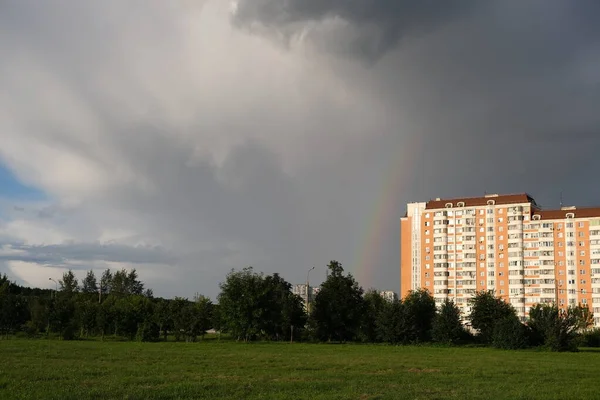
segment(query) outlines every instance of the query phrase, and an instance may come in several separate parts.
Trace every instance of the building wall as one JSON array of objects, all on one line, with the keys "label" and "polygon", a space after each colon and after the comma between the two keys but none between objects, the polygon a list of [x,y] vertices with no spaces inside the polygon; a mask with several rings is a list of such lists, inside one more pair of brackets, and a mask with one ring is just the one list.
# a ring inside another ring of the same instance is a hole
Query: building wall
[{"label": "building wall", "polygon": [[476,291],[493,289],[499,297],[513,305],[522,319],[526,319],[530,308],[536,304],[557,302],[561,307],[585,303],[597,314],[596,323],[600,326],[600,208],[590,209],[567,208],[545,211],[541,210],[530,196],[525,194],[501,196],[495,195],[457,200],[437,200],[426,203],[410,203],[407,207],[407,216],[401,219],[401,297],[416,288],[429,289],[439,305],[446,297],[452,299],[466,315],[470,310],[468,300]]}]

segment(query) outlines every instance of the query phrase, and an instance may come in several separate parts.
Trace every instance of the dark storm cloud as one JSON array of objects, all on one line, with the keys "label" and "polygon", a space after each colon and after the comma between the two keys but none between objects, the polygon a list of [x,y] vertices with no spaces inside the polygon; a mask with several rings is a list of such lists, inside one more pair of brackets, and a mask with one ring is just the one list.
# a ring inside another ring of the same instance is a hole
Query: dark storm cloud
[{"label": "dark storm cloud", "polygon": [[251,26],[257,23],[267,28],[289,36],[301,33],[309,23],[340,19],[360,31],[355,35],[345,30],[340,34],[348,37],[339,37],[330,44],[343,47],[343,51],[360,54],[370,58],[376,58],[395,46],[399,41],[408,36],[423,34],[467,13],[473,8],[479,6],[483,1],[471,0],[448,0],[444,1],[430,0],[238,0],[234,19],[235,23],[241,26]]},{"label": "dark storm cloud", "polygon": [[[22,0],[0,11],[0,87],[1,156],[19,173],[52,194],[44,205],[23,204],[27,212],[14,212],[0,230],[5,246],[0,267],[29,278],[36,273],[35,266],[10,263],[15,260],[72,265],[72,260],[113,261],[140,265],[140,276],[161,295],[191,295],[198,291],[214,297],[228,269],[252,265],[264,272],[278,272],[294,283],[303,281],[310,266],[321,268],[310,276],[316,283],[324,277],[324,264],[338,258],[350,272],[357,266],[371,272],[361,284],[398,291],[398,218],[404,214],[406,202],[496,192],[529,191],[544,206],[558,206],[560,190],[566,202],[581,205],[600,204],[600,188],[593,184],[600,166],[597,150],[600,146],[600,28],[597,1],[538,0],[458,1],[391,1],[239,0],[233,30],[225,1],[209,0],[200,14],[156,0],[137,4],[115,0],[92,3],[64,1],[58,5]],[[283,51],[270,41],[248,35],[246,29],[270,37],[309,43],[308,51],[295,42]],[[131,243],[158,243],[168,250],[134,247]],[[96,245],[113,239],[116,247]]]}]

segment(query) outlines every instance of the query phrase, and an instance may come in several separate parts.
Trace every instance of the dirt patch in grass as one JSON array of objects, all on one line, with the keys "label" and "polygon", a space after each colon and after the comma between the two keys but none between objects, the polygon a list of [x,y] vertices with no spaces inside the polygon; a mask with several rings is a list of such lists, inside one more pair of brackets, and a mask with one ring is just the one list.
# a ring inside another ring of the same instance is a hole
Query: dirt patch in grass
[{"label": "dirt patch in grass", "polygon": [[439,369],[435,369],[423,368],[424,369],[418,368],[412,368],[408,369],[408,372],[415,373],[433,373],[440,372],[440,370]]}]

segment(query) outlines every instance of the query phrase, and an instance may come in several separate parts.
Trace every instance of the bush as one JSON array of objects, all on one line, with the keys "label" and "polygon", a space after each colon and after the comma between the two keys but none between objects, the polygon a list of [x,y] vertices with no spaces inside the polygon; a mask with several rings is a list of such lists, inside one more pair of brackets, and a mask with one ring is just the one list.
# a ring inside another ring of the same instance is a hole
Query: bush
[{"label": "bush", "polygon": [[527,327],[520,322],[517,317],[509,316],[500,320],[495,324],[492,337],[492,345],[497,348],[504,349],[521,349],[529,347],[529,336]]},{"label": "bush", "polygon": [[581,345],[585,347],[600,347],[600,328],[596,328],[585,332],[582,336],[581,341]]},{"label": "bush", "polygon": [[577,331],[581,324],[579,316],[579,310],[573,307],[566,309],[560,309],[553,305],[539,304],[529,310],[529,315],[530,319],[529,324],[533,332],[534,337],[542,340],[543,346],[552,351],[577,351],[579,343],[580,336]]},{"label": "bush", "polygon": [[145,321],[139,325],[137,335],[137,340],[143,342],[157,342],[160,337],[160,331],[159,327],[155,322]]}]

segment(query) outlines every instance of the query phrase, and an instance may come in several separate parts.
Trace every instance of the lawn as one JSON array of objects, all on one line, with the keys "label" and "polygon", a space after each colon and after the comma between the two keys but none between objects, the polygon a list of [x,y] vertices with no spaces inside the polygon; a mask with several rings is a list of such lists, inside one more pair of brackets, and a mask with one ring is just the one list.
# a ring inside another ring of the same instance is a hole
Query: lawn
[{"label": "lawn", "polygon": [[46,340],[15,340],[0,341],[0,399],[288,399],[572,399],[598,398],[600,394],[600,353],[592,351],[564,354],[535,351],[505,351],[481,348],[393,347],[382,345],[343,345],[262,343],[248,344],[210,340],[200,343],[141,343],[85,341],[73,342]]}]

